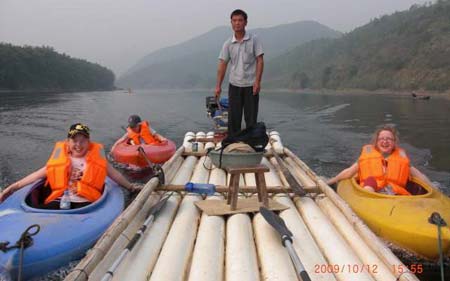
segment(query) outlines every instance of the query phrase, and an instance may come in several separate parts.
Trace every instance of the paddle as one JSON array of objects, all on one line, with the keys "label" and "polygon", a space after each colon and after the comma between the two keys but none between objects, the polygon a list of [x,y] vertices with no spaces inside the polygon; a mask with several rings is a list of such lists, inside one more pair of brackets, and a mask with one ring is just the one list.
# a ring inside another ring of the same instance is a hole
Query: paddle
[{"label": "paddle", "polygon": [[[301,196],[301,197],[306,195],[306,191],[303,188],[297,181],[286,167],[283,162],[281,158],[275,151],[271,146],[269,150],[270,150],[274,156],[276,160],[277,161],[281,171],[285,177],[288,183],[296,195]],[[274,141],[269,142],[272,144],[273,142]]]},{"label": "paddle", "polygon": [[161,166],[157,164],[153,164],[150,160],[146,154],[144,150],[140,145],[137,150],[143,156],[147,163],[150,168],[152,168],[154,174],[157,175],[158,178],[161,185],[164,185],[165,183],[165,177],[164,172]]},{"label": "paddle", "polygon": [[294,249],[292,243],[293,242],[292,237],[293,236],[291,232],[287,227],[285,223],[282,218],[281,218],[272,211],[264,207],[260,207],[260,213],[269,224],[280,234],[283,246],[287,249],[292,262],[296,270],[297,276],[301,281],[311,281],[309,276],[299,258]]},{"label": "paddle", "polygon": [[144,148],[143,150],[142,146],[139,146],[137,149],[137,150],[143,157],[147,163],[150,168],[153,168],[154,165],[150,160],[146,154]]},{"label": "paddle", "polygon": [[312,281],[309,277],[308,272],[306,272],[305,268],[296,253],[292,244],[292,233],[287,227],[282,218],[281,218],[276,214],[272,211],[264,207],[260,207],[259,210],[261,214],[268,223],[280,234],[281,238],[281,242],[286,249],[287,249],[292,262],[294,265],[298,278],[303,281]]},{"label": "paddle", "polygon": [[162,208],[167,202],[173,193],[171,193],[151,207],[147,215],[147,218],[143,224],[135,234],[120,255],[113,263],[100,281],[107,281],[111,280],[113,276],[115,271],[126,256],[131,251],[138,241],[143,235],[147,228],[153,223],[155,216]]},{"label": "paddle", "polygon": [[441,280],[443,281],[445,280],[444,275],[444,261],[442,245],[441,228],[447,226],[446,222],[441,216],[438,212],[433,212],[429,218],[428,220],[430,224],[434,224],[437,226],[438,236],[438,247],[440,256],[439,261],[441,273]]}]

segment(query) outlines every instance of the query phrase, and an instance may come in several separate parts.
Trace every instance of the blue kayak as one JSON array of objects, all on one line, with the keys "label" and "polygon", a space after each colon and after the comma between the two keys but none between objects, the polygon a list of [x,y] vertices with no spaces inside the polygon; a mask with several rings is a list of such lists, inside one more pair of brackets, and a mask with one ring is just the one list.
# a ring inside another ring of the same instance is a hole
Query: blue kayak
[{"label": "blue kayak", "polygon": [[[32,207],[33,197],[43,185],[44,181],[38,181],[23,188],[13,194],[0,204],[0,246],[2,245],[0,252],[0,280],[17,279],[19,263],[20,250],[16,247],[5,251],[5,247],[14,246],[25,230],[36,223],[40,228],[39,232],[32,236],[31,245],[23,250],[22,275],[23,280],[41,276],[72,261],[82,258],[88,249],[93,246],[96,241],[123,210],[124,206],[124,196],[122,191],[115,182],[107,177],[103,194],[100,199],[89,205],[78,209],[62,210],[55,210],[39,209]],[[28,233],[37,232],[38,227],[32,227]]]}]

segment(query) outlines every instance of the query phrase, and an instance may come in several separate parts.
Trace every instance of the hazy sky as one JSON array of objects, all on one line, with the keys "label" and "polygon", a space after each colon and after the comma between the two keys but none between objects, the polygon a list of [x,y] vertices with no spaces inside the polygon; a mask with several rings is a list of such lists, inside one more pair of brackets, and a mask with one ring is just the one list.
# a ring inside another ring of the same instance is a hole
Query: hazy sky
[{"label": "hazy sky", "polygon": [[430,1],[416,0],[277,0],[272,1],[244,0],[239,1],[225,0],[161,0],[157,1],[151,0],[0,0],[0,41],[18,45],[49,46],[54,47],[56,51],[101,64],[111,69],[119,76],[138,60],[152,51],[182,42],[193,37],[204,33],[217,26],[229,25],[229,14],[236,8],[244,9],[249,15],[248,28],[266,27],[303,20],[314,20],[340,31],[347,32],[381,15],[407,9],[414,3],[422,4]]}]

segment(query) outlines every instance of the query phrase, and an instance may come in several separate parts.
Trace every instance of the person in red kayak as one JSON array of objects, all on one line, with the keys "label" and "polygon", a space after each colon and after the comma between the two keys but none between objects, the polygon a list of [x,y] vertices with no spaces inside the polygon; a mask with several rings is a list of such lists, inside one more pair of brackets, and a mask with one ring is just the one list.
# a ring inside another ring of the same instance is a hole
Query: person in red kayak
[{"label": "person in red kayak", "polygon": [[10,185],[0,193],[0,202],[2,202],[9,196],[18,190],[29,184],[41,179],[46,179],[46,193],[45,200],[39,208],[54,209],[59,209],[61,197],[67,189],[72,208],[78,208],[89,204],[99,199],[103,191],[106,176],[108,176],[119,184],[132,192],[136,191],[140,189],[140,185],[131,183],[108,163],[104,155],[103,145],[90,140],[90,130],[85,124],[77,123],[70,126],[66,140],[56,142],[52,153],[46,165],[38,170]]},{"label": "person in red kayak", "polygon": [[352,166],[342,171],[336,176],[327,181],[328,186],[334,184],[341,180],[351,178],[358,175],[360,186],[369,191],[392,195],[410,195],[406,188],[406,185],[410,177],[416,177],[425,182],[430,183],[429,179],[417,169],[411,165],[410,161],[404,150],[398,146],[399,140],[397,131],[393,126],[385,125],[376,130],[373,137],[372,144],[368,144],[363,147],[359,158]]},{"label": "person in red kayak", "polygon": [[149,122],[145,120],[143,122],[140,117],[141,116],[135,115],[131,115],[128,119],[128,126],[126,130],[127,132],[119,139],[115,143],[110,150],[113,151],[117,145],[121,143],[126,142],[132,145],[147,144],[157,144],[166,141],[166,138],[163,137],[155,132],[150,126]]}]

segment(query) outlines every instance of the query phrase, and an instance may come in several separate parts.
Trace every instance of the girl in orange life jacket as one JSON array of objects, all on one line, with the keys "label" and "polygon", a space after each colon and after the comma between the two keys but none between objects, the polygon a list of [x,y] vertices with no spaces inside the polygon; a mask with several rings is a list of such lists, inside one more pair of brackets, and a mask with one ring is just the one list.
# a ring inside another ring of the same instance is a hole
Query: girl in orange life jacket
[{"label": "girl in orange life jacket", "polygon": [[141,121],[141,118],[137,115],[131,115],[128,119],[128,123],[127,132],[119,139],[115,143],[110,150],[113,151],[117,145],[124,142],[128,142],[132,145],[147,144],[151,144],[160,143],[166,141],[166,139],[152,130],[148,122],[149,121]]},{"label": "girl in orange life jacket", "polygon": [[0,193],[0,203],[15,191],[37,180],[47,178],[51,191],[41,208],[59,208],[59,204],[58,200],[67,188],[69,189],[70,197],[72,207],[80,207],[88,204],[96,200],[100,197],[103,190],[103,185],[106,175],[118,183],[131,191],[137,191],[139,186],[132,184],[116,170],[108,164],[103,155],[103,148],[101,144],[91,142],[89,138],[89,128],[82,124],[78,123],[72,125],[69,130],[67,140],[56,143],[52,154],[47,163],[47,165],[9,186]]},{"label": "girl in orange life jacket", "polygon": [[360,184],[364,189],[392,195],[410,195],[405,187],[408,180],[412,175],[426,182],[430,182],[428,178],[417,169],[410,165],[409,159],[403,149],[398,147],[399,140],[397,132],[395,128],[391,126],[385,125],[378,129],[375,133],[371,145],[364,146],[358,161],[348,168],[343,170],[336,176],[328,180],[327,184],[331,185],[341,180],[351,178],[358,174]]}]

